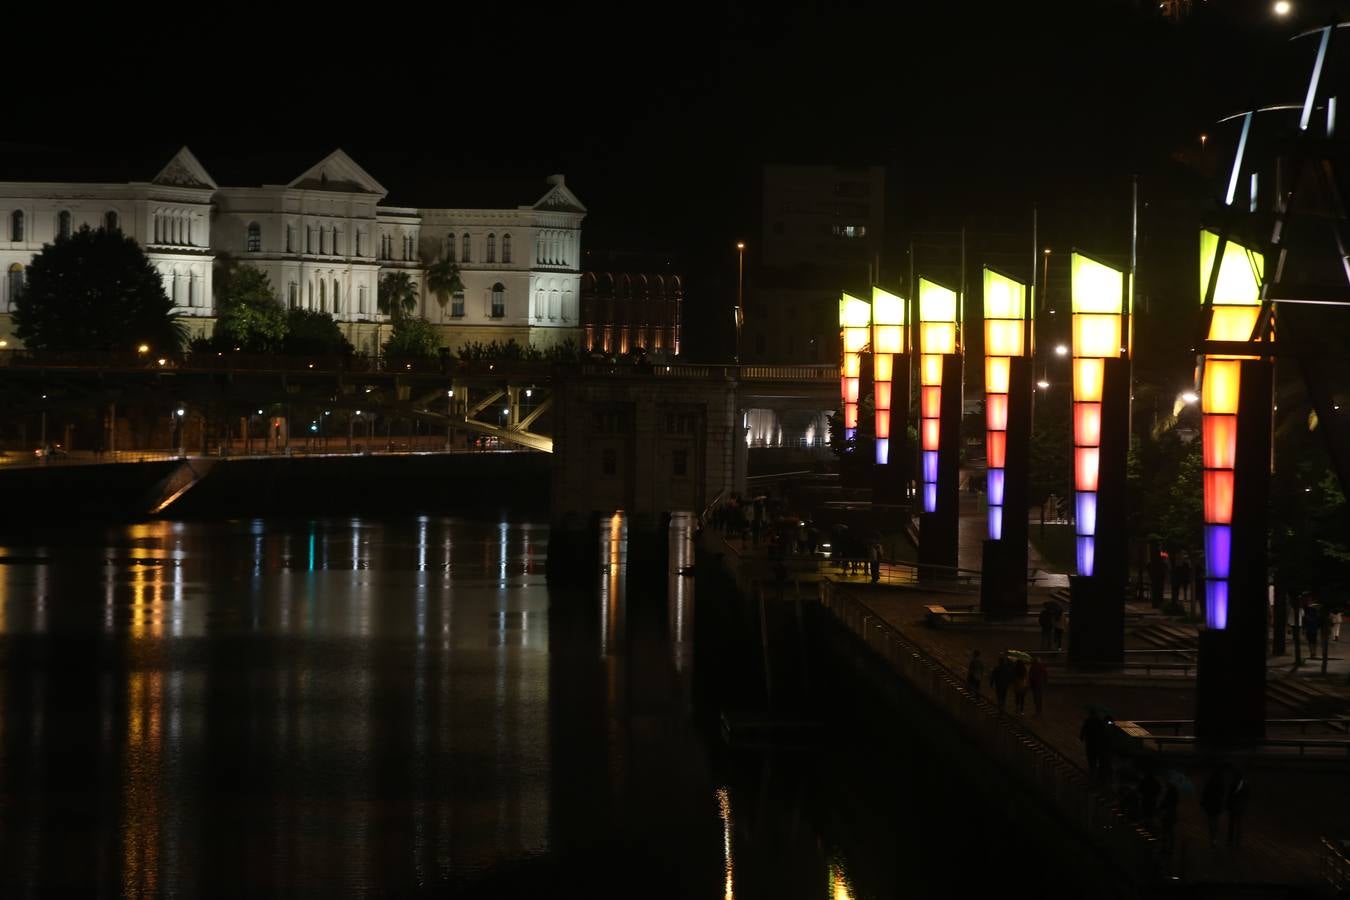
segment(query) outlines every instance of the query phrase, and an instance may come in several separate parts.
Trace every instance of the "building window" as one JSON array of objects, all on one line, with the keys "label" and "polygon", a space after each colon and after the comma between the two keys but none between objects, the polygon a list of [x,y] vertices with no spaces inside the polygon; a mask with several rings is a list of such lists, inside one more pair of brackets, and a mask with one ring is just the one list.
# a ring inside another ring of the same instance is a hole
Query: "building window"
[{"label": "building window", "polygon": [[24,214],[21,210],[16,210],[12,213],[11,220],[11,240],[16,242],[25,241]]},{"label": "building window", "polygon": [[116,211],[109,211],[105,213],[104,222],[104,229],[110,233],[120,231],[119,217]]},{"label": "building window", "polygon": [[358,290],[358,314],[364,314],[367,312],[366,303],[366,287],[362,284]]},{"label": "building window", "polygon": [[340,232],[335,226],[332,231],[332,253],[335,255],[340,255],[342,251],[340,247]]},{"label": "building window", "polygon": [[338,280],[334,279],[332,283],[332,292],[333,310],[334,314],[341,314],[340,297],[340,288]]},{"label": "building window", "polygon": [[503,264],[511,264],[511,236],[505,233],[502,238],[502,256],[501,260]]},{"label": "building window", "polygon": [[363,253],[363,233],[358,231],[355,236],[355,242],[354,255],[360,257]]},{"label": "building window", "polygon": [[460,318],[465,315],[465,295],[463,291],[458,291],[453,294],[451,300],[451,317]]},{"label": "building window", "polygon": [[294,282],[290,282],[288,285],[288,307],[293,309],[297,306],[298,300],[298,284]]},{"label": "building window", "polygon": [[498,282],[493,285],[491,296],[491,318],[501,318],[505,316],[504,284]]},{"label": "building window", "polygon": [[495,259],[496,239],[495,234],[489,233],[486,239],[485,263],[494,263]]},{"label": "building window", "polygon": [[21,295],[24,287],[24,268],[22,264],[16,262],[10,265],[7,276],[8,286],[8,292],[7,301],[12,305],[17,298]]},{"label": "building window", "polygon": [[617,451],[613,448],[606,448],[602,450],[602,473],[604,476],[611,477],[615,475],[617,471]]},{"label": "building window", "polygon": [[71,234],[71,212],[63,210],[58,215],[57,238],[68,238]]},{"label": "building window", "polygon": [[470,235],[466,233],[462,239],[462,245],[461,262],[467,263],[471,262],[471,244]]},{"label": "building window", "polygon": [[688,450],[679,449],[672,452],[672,475],[678,477],[683,477],[687,475]]},{"label": "building window", "polygon": [[447,248],[446,252],[448,261],[452,262],[456,262],[456,234],[450,233],[447,239]]},{"label": "building window", "polygon": [[841,225],[837,224],[832,226],[832,232],[834,236],[848,239],[866,237],[866,225]]},{"label": "building window", "polygon": [[319,289],[319,310],[326,312],[327,310],[326,297],[326,284],[321,278],[318,285]]},{"label": "building window", "polygon": [[289,224],[286,226],[285,241],[285,249],[287,253],[294,252],[294,226]]},{"label": "building window", "polygon": [[259,224],[255,222],[251,222],[247,228],[247,241],[246,246],[247,252],[261,252],[261,230]]}]

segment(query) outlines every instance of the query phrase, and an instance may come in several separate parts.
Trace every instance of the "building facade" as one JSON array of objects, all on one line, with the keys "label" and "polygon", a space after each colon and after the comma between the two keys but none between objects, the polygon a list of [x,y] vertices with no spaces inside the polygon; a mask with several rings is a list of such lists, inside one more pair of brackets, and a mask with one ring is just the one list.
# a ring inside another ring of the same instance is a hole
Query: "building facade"
[{"label": "building facade", "polygon": [[[544,193],[533,203],[498,209],[421,208],[382,205],[389,191],[344,152],[338,149],[285,183],[220,187],[185,147],[149,182],[105,183],[0,182],[1,237],[0,335],[16,347],[10,309],[34,255],[59,235],[83,226],[120,228],[138,239],[165,282],[165,290],[195,335],[210,333],[216,317],[211,275],[216,265],[248,264],[265,272],[280,304],[324,312],[335,318],[359,352],[377,355],[390,329],[390,317],[378,310],[379,280],[388,273],[407,272],[418,292],[418,313],[437,326],[452,353],[468,343],[512,340],[541,348],[580,338],[581,225],[587,211],[558,174],[549,178]],[[459,265],[465,290],[442,303],[426,289],[426,266],[447,256]]]},{"label": "building facade", "polygon": [[587,255],[587,270],[581,275],[581,311],[583,327],[583,348],[589,352],[618,356],[644,351],[654,360],[674,358],[680,353],[684,291],[684,277],[671,269],[669,256],[618,251]]}]

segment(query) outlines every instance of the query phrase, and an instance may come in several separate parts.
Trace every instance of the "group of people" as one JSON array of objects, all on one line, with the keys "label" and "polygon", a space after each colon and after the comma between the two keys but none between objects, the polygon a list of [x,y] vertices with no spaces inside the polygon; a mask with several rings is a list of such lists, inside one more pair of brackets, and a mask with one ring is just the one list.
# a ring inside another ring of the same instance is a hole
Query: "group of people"
[{"label": "group of people", "polygon": [[1200,572],[1199,567],[1193,564],[1189,553],[1185,549],[1172,554],[1155,543],[1150,545],[1148,553],[1147,573],[1150,586],[1150,600],[1153,607],[1161,608],[1169,605],[1168,589],[1170,585],[1170,605],[1175,608],[1183,607],[1197,596],[1195,582]]},{"label": "group of people", "polygon": [[1038,616],[1041,640],[1040,649],[1045,650],[1063,650],[1064,637],[1067,630],[1068,614],[1058,603],[1050,602],[1045,604]]},{"label": "group of people", "polygon": [[[1048,681],[1048,669],[1042,659],[1032,657],[1028,663],[1025,654],[1020,654],[1015,658],[1008,652],[1003,652],[989,673],[989,683],[993,689],[996,701],[1000,711],[1005,709],[1010,688],[1014,697],[1014,708],[1017,715],[1024,715],[1027,692],[1031,693],[1036,715],[1041,715],[1043,709],[1044,691]],[[980,650],[975,649],[968,664],[967,685],[971,691],[977,694],[981,693],[985,675],[985,667]]]},{"label": "group of people", "polygon": [[1318,658],[1318,646],[1324,637],[1331,641],[1339,641],[1343,618],[1342,611],[1317,602],[1310,593],[1306,593],[1299,598],[1297,603],[1290,605],[1288,627],[1292,635],[1301,629],[1309,651],[1309,658]]}]

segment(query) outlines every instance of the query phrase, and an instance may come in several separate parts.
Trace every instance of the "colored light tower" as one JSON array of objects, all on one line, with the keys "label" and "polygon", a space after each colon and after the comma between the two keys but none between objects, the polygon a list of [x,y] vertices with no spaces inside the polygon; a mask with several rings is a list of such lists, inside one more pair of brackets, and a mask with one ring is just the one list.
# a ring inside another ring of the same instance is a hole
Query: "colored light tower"
[{"label": "colored light tower", "polygon": [[[902,497],[903,478],[897,475],[904,467],[900,462],[893,462],[892,433],[897,425],[903,446],[908,403],[908,366],[904,361],[907,350],[905,328],[907,320],[905,299],[875,286],[872,290],[872,344],[876,463],[873,494],[874,502],[894,502]],[[898,397],[898,422],[895,414]]]},{"label": "colored light tower", "polygon": [[986,411],[987,539],[984,543],[981,585],[981,609],[987,613],[1014,614],[1026,611],[1027,505],[1032,386],[1031,341],[1032,300],[1030,286],[985,267],[983,285]]},{"label": "colored light tower", "polygon": [[844,292],[840,298],[839,317],[843,357],[842,362],[841,388],[844,412],[845,440],[856,438],[861,368],[861,352],[867,346],[871,319],[871,308],[868,302]]},{"label": "colored light tower", "polygon": [[960,322],[960,293],[924,278],[919,278],[918,350],[920,355],[920,391],[921,503],[919,560],[922,572],[929,576],[939,576],[956,567],[958,560],[959,473],[960,423],[962,408],[962,368]]},{"label": "colored light tower", "polygon": [[1125,488],[1129,422],[1129,361],[1124,339],[1129,298],[1128,281],[1123,272],[1075,251],[1071,259],[1072,349],[1073,363],[1072,410],[1074,442],[1075,521],[1077,575],[1071,579],[1072,611],[1069,655],[1078,661],[1115,663],[1123,659],[1124,594],[1127,575]]},{"label": "colored light tower", "polygon": [[1200,370],[1201,387],[1206,630],[1201,633],[1199,669],[1197,679],[1197,734],[1203,738],[1249,740],[1264,737],[1264,714],[1267,596],[1266,542],[1272,422],[1272,367],[1268,356],[1273,332],[1269,317],[1262,317],[1261,286],[1265,272],[1261,254],[1209,230],[1201,231],[1200,250],[1201,299],[1209,318]]}]

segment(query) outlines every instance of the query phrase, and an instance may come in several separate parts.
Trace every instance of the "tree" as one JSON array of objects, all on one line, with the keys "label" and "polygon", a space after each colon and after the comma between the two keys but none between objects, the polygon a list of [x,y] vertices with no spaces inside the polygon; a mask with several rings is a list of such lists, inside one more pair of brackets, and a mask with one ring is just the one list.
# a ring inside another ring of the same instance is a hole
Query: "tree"
[{"label": "tree", "polygon": [[442,320],[444,317],[444,310],[452,295],[463,291],[464,287],[457,264],[448,258],[441,258],[429,266],[427,270],[427,287],[433,293],[442,312]]},{"label": "tree", "polygon": [[385,356],[398,359],[427,358],[437,356],[440,344],[440,337],[434,326],[422,318],[409,316],[396,319],[389,338],[383,346]]},{"label": "tree", "polygon": [[221,271],[222,282],[218,296],[219,315],[215,329],[217,345],[230,349],[238,348],[250,353],[270,353],[280,349],[287,335],[287,314],[275,297],[266,274],[253,266],[246,265],[237,267],[227,267]]},{"label": "tree", "polygon": [[417,286],[407,272],[392,272],[384,275],[379,282],[377,296],[377,305],[380,312],[390,316],[396,322],[401,318],[414,312],[417,305]]},{"label": "tree", "polygon": [[135,351],[141,344],[149,345],[157,355],[177,355],[185,339],[185,329],[177,318],[173,302],[165,294],[162,279],[135,240],[119,232],[84,228],[43,247],[28,269],[28,284],[12,304],[16,335],[31,349],[69,351]]},{"label": "tree", "polygon": [[326,312],[294,308],[287,311],[286,318],[287,331],[282,346],[284,353],[294,355],[324,355],[329,356],[352,354],[354,348],[341,331],[336,321]]}]

